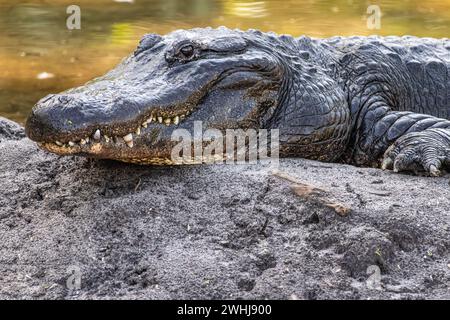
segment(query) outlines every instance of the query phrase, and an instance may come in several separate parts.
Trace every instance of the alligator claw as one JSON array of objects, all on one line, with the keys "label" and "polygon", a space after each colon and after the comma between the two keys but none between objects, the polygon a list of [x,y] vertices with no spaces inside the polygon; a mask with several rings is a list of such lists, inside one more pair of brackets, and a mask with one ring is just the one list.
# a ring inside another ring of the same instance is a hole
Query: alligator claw
[{"label": "alligator claw", "polygon": [[436,177],[442,174],[441,170],[445,165],[450,163],[450,154],[445,137],[440,136],[438,130],[424,130],[426,131],[409,133],[400,138],[386,150],[381,166],[383,170],[391,169],[395,172],[408,171],[412,171],[416,173],[425,171],[430,176]]}]

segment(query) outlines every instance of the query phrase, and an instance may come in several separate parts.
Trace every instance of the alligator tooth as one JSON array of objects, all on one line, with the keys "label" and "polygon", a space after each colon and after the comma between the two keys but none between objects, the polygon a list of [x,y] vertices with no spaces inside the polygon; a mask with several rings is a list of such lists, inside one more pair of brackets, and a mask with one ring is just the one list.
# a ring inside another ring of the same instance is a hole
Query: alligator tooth
[{"label": "alligator tooth", "polygon": [[142,125],[142,127],[147,128],[147,126],[148,122],[143,122]]},{"label": "alligator tooth", "polygon": [[163,122],[163,118],[161,117],[157,117],[158,122],[161,123]]},{"label": "alligator tooth", "polygon": [[135,135],[140,135],[141,134],[141,130],[139,126],[138,128],[137,128],[135,133],[137,134]]},{"label": "alligator tooth", "polygon": [[62,147],[63,145],[64,144],[59,141],[55,141],[55,142],[57,145]]},{"label": "alligator tooth", "polygon": [[105,140],[108,144],[110,140],[108,136],[104,135]]},{"label": "alligator tooth", "polygon": [[131,133],[130,133],[122,138],[124,139],[124,140],[127,145],[131,148],[133,147],[133,137]]},{"label": "alligator tooth", "polygon": [[90,138],[88,137],[85,138],[86,143],[89,143],[90,142]]},{"label": "alligator tooth", "polygon": [[171,119],[170,118],[166,118],[165,117],[164,122],[167,126],[170,125],[171,121]]},{"label": "alligator tooth", "polygon": [[100,140],[101,136],[100,130],[98,129],[97,129],[94,134],[93,137],[95,140]]},{"label": "alligator tooth", "polygon": [[131,133],[129,133],[129,134],[123,137],[123,140],[128,143],[133,141],[133,137]]},{"label": "alligator tooth", "polygon": [[147,119],[147,123],[151,123],[153,121],[153,117],[151,117]]},{"label": "alligator tooth", "polygon": [[85,145],[87,143],[85,139],[81,139],[80,142],[81,145]]},{"label": "alligator tooth", "polygon": [[68,143],[70,147],[73,147],[77,144],[71,141],[68,142]]},{"label": "alligator tooth", "polygon": [[173,119],[173,122],[176,126],[179,122],[179,116],[175,116]]}]

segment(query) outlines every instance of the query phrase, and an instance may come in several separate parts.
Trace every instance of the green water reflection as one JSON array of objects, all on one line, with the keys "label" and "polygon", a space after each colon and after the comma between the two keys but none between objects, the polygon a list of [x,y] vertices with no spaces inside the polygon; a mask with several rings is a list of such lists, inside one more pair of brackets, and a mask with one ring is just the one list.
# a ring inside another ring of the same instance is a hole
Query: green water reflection
[{"label": "green water reflection", "polygon": [[[102,74],[112,67],[133,49],[142,35],[149,32],[166,33],[173,29],[223,25],[233,28],[256,28],[266,31],[321,37],[360,34],[401,35],[410,34],[419,36],[446,37],[450,34],[450,0],[368,1],[345,0],[329,1],[296,1],[196,0],[43,0],[21,1],[0,0],[0,115],[23,122],[34,103],[47,93],[56,92],[81,84],[94,77]],[[66,27],[66,7],[72,4],[80,5],[82,15],[81,30],[68,31]],[[366,11],[369,4],[379,4],[383,15],[380,30],[368,30],[366,22]]]}]

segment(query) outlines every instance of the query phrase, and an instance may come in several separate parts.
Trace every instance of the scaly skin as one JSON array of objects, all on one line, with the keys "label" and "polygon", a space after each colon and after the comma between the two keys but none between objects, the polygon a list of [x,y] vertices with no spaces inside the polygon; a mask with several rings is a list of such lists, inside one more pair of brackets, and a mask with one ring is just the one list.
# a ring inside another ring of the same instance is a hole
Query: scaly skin
[{"label": "scaly skin", "polygon": [[424,171],[432,175],[439,175],[441,169],[450,163],[450,40],[404,37],[361,37],[318,39],[304,37],[296,38],[251,30],[246,31],[207,28],[177,31],[163,37],[151,34],[144,37],[136,51],[108,74],[81,87],[56,95],[46,97],[36,104],[27,123],[27,135],[45,149],[60,154],[73,154],[147,164],[170,164],[171,134],[176,127],[192,131],[193,121],[203,121],[204,128],[280,129],[280,155],[309,158],[325,161],[343,161],[359,165],[381,166],[398,171]]}]

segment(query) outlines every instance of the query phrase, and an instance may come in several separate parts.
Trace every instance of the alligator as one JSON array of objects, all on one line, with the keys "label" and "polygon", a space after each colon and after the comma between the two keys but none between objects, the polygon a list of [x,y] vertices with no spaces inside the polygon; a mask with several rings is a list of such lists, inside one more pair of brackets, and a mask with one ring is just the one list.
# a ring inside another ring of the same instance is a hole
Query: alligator
[{"label": "alligator", "polygon": [[410,36],[359,36],[318,39],[305,36],[295,37],[250,29],[246,31],[218,27],[175,31],[163,36],[156,34],[145,34],[134,52],[108,73],[80,87],[44,97],[34,107],[26,123],[26,134],[42,148],[60,155],[77,155],[144,164],[171,164],[172,133],[178,128],[192,130],[194,121],[202,121],[204,128],[279,129],[279,154],[283,157],[298,157],[368,166],[380,166],[385,169],[438,176],[450,165],[450,39],[421,38]]}]

